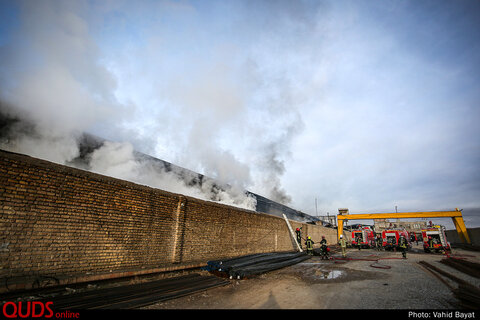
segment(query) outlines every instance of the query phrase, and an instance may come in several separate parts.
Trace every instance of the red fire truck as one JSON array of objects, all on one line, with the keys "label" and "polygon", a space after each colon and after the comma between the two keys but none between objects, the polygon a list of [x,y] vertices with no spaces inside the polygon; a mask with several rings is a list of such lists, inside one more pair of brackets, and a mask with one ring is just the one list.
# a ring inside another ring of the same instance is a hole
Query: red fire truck
[{"label": "red fire truck", "polygon": [[422,230],[423,243],[425,252],[434,252],[449,251],[451,250],[450,245],[446,238],[445,231],[445,227],[438,225],[432,225]]},{"label": "red fire truck", "polygon": [[407,250],[411,247],[409,234],[408,233],[405,229],[387,229],[383,231],[382,232],[382,246],[383,246],[385,250],[396,250],[399,246],[399,240],[402,235],[404,236],[407,242]]},{"label": "red fire truck", "polygon": [[[359,246],[363,248],[369,248],[373,246],[374,244],[375,238],[373,230],[368,226],[361,226],[360,228],[352,231],[352,246],[356,246],[355,247]],[[358,243],[357,239],[359,239]]]}]

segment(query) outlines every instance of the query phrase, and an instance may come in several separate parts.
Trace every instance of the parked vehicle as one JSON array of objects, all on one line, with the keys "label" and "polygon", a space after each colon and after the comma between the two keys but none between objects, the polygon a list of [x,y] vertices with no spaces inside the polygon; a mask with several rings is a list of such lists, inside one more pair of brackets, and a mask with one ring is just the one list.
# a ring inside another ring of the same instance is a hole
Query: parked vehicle
[{"label": "parked vehicle", "polygon": [[431,252],[429,253],[437,252],[450,251],[451,249],[450,244],[447,240],[445,233],[445,227],[440,225],[434,225],[426,228],[422,230],[423,243],[425,252]]},{"label": "parked vehicle", "polygon": [[[356,247],[360,246],[362,248],[370,248],[375,246],[375,234],[372,229],[368,226],[362,226],[357,229],[352,231],[352,246]],[[359,239],[359,241],[356,240]]]},{"label": "parked vehicle", "polygon": [[404,236],[407,242],[407,250],[411,247],[410,238],[408,232],[404,229],[387,229],[382,232],[382,246],[383,246],[385,250],[396,250],[399,246],[399,240],[402,235]]}]

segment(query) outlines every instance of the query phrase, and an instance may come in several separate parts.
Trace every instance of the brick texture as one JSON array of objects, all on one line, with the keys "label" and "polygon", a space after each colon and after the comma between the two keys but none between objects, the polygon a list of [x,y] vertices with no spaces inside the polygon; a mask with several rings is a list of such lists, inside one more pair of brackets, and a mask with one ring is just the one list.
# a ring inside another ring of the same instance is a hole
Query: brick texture
[{"label": "brick texture", "polygon": [[[156,189],[50,162],[0,150],[0,280],[12,278],[47,276],[72,279],[80,275],[109,273],[124,274],[125,270],[138,270],[168,268],[177,265],[200,263],[215,259],[262,252],[278,252],[295,250],[294,245],[286,224],[282,218],[197,199]],[[314,225],[290,221],[293,228],[302,227],[303,234],[312,236],[313,241],[320,241],[323,234],[330,243],[336,243],[336,230]]]}]

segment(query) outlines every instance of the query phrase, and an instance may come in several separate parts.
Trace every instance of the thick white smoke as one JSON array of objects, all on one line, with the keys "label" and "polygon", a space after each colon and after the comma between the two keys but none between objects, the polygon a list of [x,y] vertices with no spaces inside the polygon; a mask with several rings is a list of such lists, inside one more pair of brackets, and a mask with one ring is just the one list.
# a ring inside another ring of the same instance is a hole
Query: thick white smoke
[{"label": "thick white smoke", "polygon": [[[305,14],[300,5],[290,6],[291,15],[284,11],[283,4],[273,5],[274,9],[287,23],[281,26],[276,19],[254,17],[254,21],[244,20],[248,13],[243,11],[240,25],[231,26],[233,33],[240,35],[239,40],[230,39],[230,34],[220,33],[215,40],[205,40],[205,49],[199,47],[195,53],[189,52],[197,39],[206,39],[217,26],[211,20],[206,29],[195,8],[190,5],[167,1],[138,3],[133,10],[127,10],[128,2],[121,1],[98,5],[85,1],[19,1],[20,25],[6,45],[0,48],[0,68],[9,72],[0,76],[0,100],[9,106],[8,113],[21,121],[11,125],[0,141],[0,148],[31,155],[59,163],[72,165],[80,154],[78,140],[83,132],[90,132],[114,142],[106,142],[89,156],[88,169],[99,173],[171,191],[251,209],[255,209],[255,200],[244,193],[247,189],[287,205],[292,199],[283,188],[281,178],[285,171],[285,163],[291,155],[288,150],[294,136],[303,125],[296,109],[301,91],[287,69],[278,74],[273,71],[291,56],[282,54],[282,45],[299,44],[295,37],[308,31],[314,14]],[[179,174],[137,159],[134,148],[202,174],[227,187],[220,189],[210,179],[192,188],[187,179],[179,179]],[[142,45],[117,40],[117,30],[124,32],[127,40],[136,32],[143,35]],[[277,47],[278,57],[273,60],[261,52],[264,45]],[[163,18],[174,20],[185,28],[176,32],[163,24]],[[273,27],[273,41],[270,31],[262,32],[249,39],[252,30],[270,30],[264,26]],[[29,130],[16,130],[24,119],[29,123]],[[151,12],[158,14],[160,18],[149,20]],[[111,21],[114,16],[123,16],[126,20]],[[124,25],[132,21],[139,23],[126,29]],[[271,134],[278,126],[283,127],[278,134]],[[149,21],[142,25],[143,15]],[[109,52],[105,41],[112,45]]]},{"label": "thick white smoke", "polygon": [[115,81],[109,72],[99,63],[100,57],[98,47],[90,35],[87,22],[81,17],[82,7],[80,3],[43,1],[35,2],[26,1],[18,3],[21,11],[21,25],[12,36],[12,40],[0,50],[2,70],[9,71],[2,74],[0,97],[1,101],[10,106],[8,111],[12,116],[22,120],[18,125],[22,126],[24,120],[29,130],[9,133],[8,145],[3,139],[3,148],[27,154],[64,164],[78,156],[77,138],[81,133],[99,122],[109,119],[116,119],[119,112],[123,112],[124,107],[116,102],[112,91],[115,87]]},{"label": "thick white smoke", "polygon": [[91,171],[110,176],[146,185],[168,191],[187,195],[205,200],[211,200],[251,210],[255,210],[256,202],[255,198],[245,194],[244,190],[235,187],[223,185],[224,188],[220,188],[217,181],[206,179],[201,185],[197,183],[192,185],[188,185],[196,176],[193,175],[189,177],[185,171],[180,172],[180,169],[167,170],[163,165],[148,159],[140,159],[135,156],[133,146],[129,142],[122,143],[105,141],[101,148],[95,150],[91,155],[89,163]]}]

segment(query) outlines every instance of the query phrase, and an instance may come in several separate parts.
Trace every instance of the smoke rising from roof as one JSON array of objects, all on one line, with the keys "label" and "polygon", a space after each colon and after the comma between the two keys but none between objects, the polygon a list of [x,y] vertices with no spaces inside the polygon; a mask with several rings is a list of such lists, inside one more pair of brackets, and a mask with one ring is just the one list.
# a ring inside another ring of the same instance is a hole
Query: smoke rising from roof
[{"label": "smoke rising from roof", "polygon": [[[134,12],[123,11],[123,2],[97,7],[102,15],[94,13],[95,6],[85,1],[19,1],[19,26],[8,43],[0,48],[0,70],[8,70],[0,76],[2,112],[14,120],[2,129],[1,148],[64,164],[75,165],[80,153],[79,140],[84,132],[90,132],[109,139],[88,156],[88,164],[84,168],[103,174],[206,199],[211,199],[251,209],[255,206],[254,199],[244,193],[247,188],[285,204],[291,203],[291,198],[282,187],[281,178],[285,171],[284,162],[289,156],[289,143],[296,131],[291,128],[302,128],[302,120],[295,111],[295,91],[287,74],[287,70],[283,70],[284,81],[278,78],[261,52],[253,46],[246,61],[236,53],[238,43],[221,40],[196,55],[179,54],[177,61],[163,55],[166,50],[178,50],[191,38],[176,38],[164,30],[163,22],[149,26],[144,39],[145,46],[134,46],[131,53],[127,43],[114,60],[98,43],[99,37],[93,35],[93,28],[103,24],[110,15],[121,13],[127,20],[148,13],[149,8],[142,3]],[[170,161],[210,177],[228,189],[219,190],[208,180],[192,189],[188,180],[137,158],[133,149],[138,149],[161,158],[170,157]],[[194,8],[166,1],[152,4],[160,9],[159,16],[164,17],[171,13],[174,19],[192,18],[192,22],[184,27],[195,36],[204,37]],[[284,126],[287,133],[272,137],[269,131],[273,124],[277,125],[290,114],[296,114]],[[147,91],[152,105],[140,104],[135,95],[142,90]],[[267,100],[256,101],[259,89],[272,92]],[[129,70],[138,81],[126,83],[122,73]],[[239,142],[235,150],[225,142],[233,139]],[[259,19],[256,24],[276,23]],[[133,93],[133,86],[143,87]],[[295,22],[293,14],[288,21]],[[140,24],[132,29],[145,27]],[[280,31],[288,30],[282,25]],[[104,32],[112,31],[107,27]]]}]

